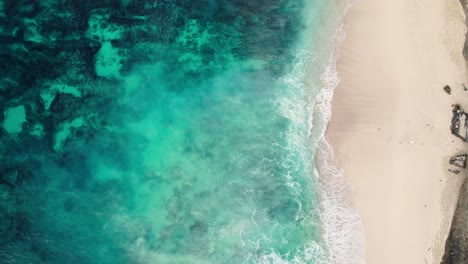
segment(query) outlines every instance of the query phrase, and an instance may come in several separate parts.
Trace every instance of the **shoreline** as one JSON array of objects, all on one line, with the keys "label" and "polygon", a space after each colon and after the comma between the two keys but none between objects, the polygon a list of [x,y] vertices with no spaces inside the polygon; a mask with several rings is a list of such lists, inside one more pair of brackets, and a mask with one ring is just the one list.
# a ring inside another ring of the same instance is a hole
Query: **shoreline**
[{"label": "shoreline", "polygon": [[[314,42],[321,43],[318,47],[327,55],[317,56],[324,68],[320,68],[320,78],[316,77],[319,72],[308,65],[304,78],[305,86],[320,86],[318,93],[313,93],[311,98],[312,104],[311,111],[312,115],[309,120],[311,128],[309,138],[311,144],[316,146],[314,174],[316,175],[322,231],[321,238],[325,242],[325,246],[321,252],[325,257],[317,263],[330,264],[360,264],[364,262],[362,225],[358,214],[352,206],[348,183],[343,175],[332,162],[333,151],[325,138],[325,133],[331,117],[331,103],[333,96],[333,92],[339,83],[338,73],[336,69],[337,63],[340,56],[340,47],[344,38],[343,21],[350,8],[360,0],[343,0],[332,4],[328,8],[324,18],[326,22],[322,25],[329,30],[333,29],[334,33],[331,38],[325,34]],[[328,19],[329,17],[338,19]]]},{"label": "shoreline", "polygon": [[[366,259],[368,263],[440,263],[463,176],[448,173],[448,158],[466,148],[461,141],[450,135],[451,104],[458,103],[468,106],[468,94],[461,85],[466,81],[466,65],[462,53],[466,28],[462,7],[457,0],[440,3],[434,0],[424,4],[412,3],[402,0],[387,2],[380,0],[359,0],[348,12],[344,20],[345,40],[341,43],[337,68],[341,82],[334,92],[332,103],[332,117],[326,132],[326,139],[333,146],[334,164],[341,168],[351,187],[351,193],[355,207],[360,213],[364,227],[366,246]],[[452,95],[445,94],[441,88],[448,84],[452,87]]]}]

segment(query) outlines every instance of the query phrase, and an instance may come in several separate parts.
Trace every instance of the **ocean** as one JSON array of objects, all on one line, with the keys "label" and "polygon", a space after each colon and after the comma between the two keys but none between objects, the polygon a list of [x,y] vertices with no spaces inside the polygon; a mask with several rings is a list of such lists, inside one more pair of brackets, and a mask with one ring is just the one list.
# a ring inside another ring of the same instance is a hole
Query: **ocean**
[{"label": "ocean", "polygon": [[41,1],[0,1],[1,72],[0,87],[0,263],[13,263],[179,264],[186,263],[288,263],[337,264],[360,263],[359,218],[351,207],[341,172],[330,164],[332,153],[323,136],[330,114],[331,95],[339,80],[335,70],[342,18],[350,3],[342,1],[318,0],[120,0],[91,1],[45,0]]}]

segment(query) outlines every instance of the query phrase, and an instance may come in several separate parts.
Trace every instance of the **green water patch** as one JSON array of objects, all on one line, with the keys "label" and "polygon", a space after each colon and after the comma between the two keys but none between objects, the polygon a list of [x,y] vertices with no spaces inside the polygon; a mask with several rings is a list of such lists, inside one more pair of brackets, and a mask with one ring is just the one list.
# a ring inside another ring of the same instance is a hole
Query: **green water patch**
[{"label": "green water patch", "polygon": [[6,110],[4,114],[5,118],[3,124],[3,128],[9,133],[18,133],[22,131],[22,124],[27,121],[26,120],[26,116],[25,109],[23,105],[20,105],[20,106],[9,108]]},{"label": "green water patch", "polygon": [[84,124],[83,118],[81,117],[80,117],[75,119],[70,122],[65,122],[58,131],[55,136],[55,142],[53,146],[53,150],[57,151],[61,150],[64,143],[70,136],[72,131],[72,129],[76,129]]},{"label": "green water patch", "polygon": [[96,63],[95,68],[97,76],[112,79],[117,79],[121,78],[120,71],[122,67],[121,60],[118,50],[114,48],[110,42],[104,42],[96,55]]},{"label": "green water patch", "polygon": [[44,135],[44,127],[40,124],[35,124],[31,132],[29,133],[34,136],[41,137]]}]

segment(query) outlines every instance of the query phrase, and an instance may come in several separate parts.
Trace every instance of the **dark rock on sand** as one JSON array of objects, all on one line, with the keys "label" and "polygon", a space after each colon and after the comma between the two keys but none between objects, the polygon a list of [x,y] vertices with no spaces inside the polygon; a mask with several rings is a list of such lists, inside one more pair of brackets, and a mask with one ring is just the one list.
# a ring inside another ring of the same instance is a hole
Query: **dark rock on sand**
[{"label": "dark rock on sand", "polygon": [[454,165],[461,168],[466,168],[466,160],[468,155],[466,154],[462,155],[458,155],[450,158],[449,163],[452,165]]},{"label": "dark rock on sand", "polygon": [[461,108],[459,104],[456,104],[452,106],[452,116],[451,125],[450,129],[452,134],[466,142],[468,137],[468,114],[464,112]]},{"label": "dark rock on sand", "polygon": [[458,204],[454,216],[452,223],[451,228],[445,247],[445,253],[443,258],[441,264],[463,264],[468,263],[468,180],[465,179],[461,189]]},{"label": "dark rock on sand", "polygon": [[448,169],[448,171],[457,175],[460,173],[460,170],[456,170]]},{"label": "dark rock on sand", "polygon": [[451,93],[451,89],[449,85],[447,85],[443,87],[443,89],[446,93],[450,95]]}]

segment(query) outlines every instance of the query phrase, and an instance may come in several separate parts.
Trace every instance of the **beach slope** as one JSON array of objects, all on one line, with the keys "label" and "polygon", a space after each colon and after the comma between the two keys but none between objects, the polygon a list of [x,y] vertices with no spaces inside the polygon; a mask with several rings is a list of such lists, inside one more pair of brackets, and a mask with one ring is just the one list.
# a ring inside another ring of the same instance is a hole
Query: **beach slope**
[{"label": "beach slope", "polygon": [[[347,36],[340,48],[341,57],[338,62],[338,73],[342,81],[335,91],[333,102],[333,115],[327,130],[327,139],[333,146],[336,165],[340,167],[350,183],[355,206],[361,214],[365,232],[367,263],[391,264],[440,263],[443,253],[443,246],[449,230],[464,172],[458,175],[448,173],[448,160],[450,156],[462,153],[466,143],[450,135],[451,105],[458,102],[465,107],[468,96],[462,85],[466,81],[465,62],[462,53],[465,35],[464,13],[458,0],[439,1],[435,0],[419,1],[395,0],[361,0],[351,8],[344,22],[344,30]],[[449,84],[452,92],[448,95],[442,88]]]}]

